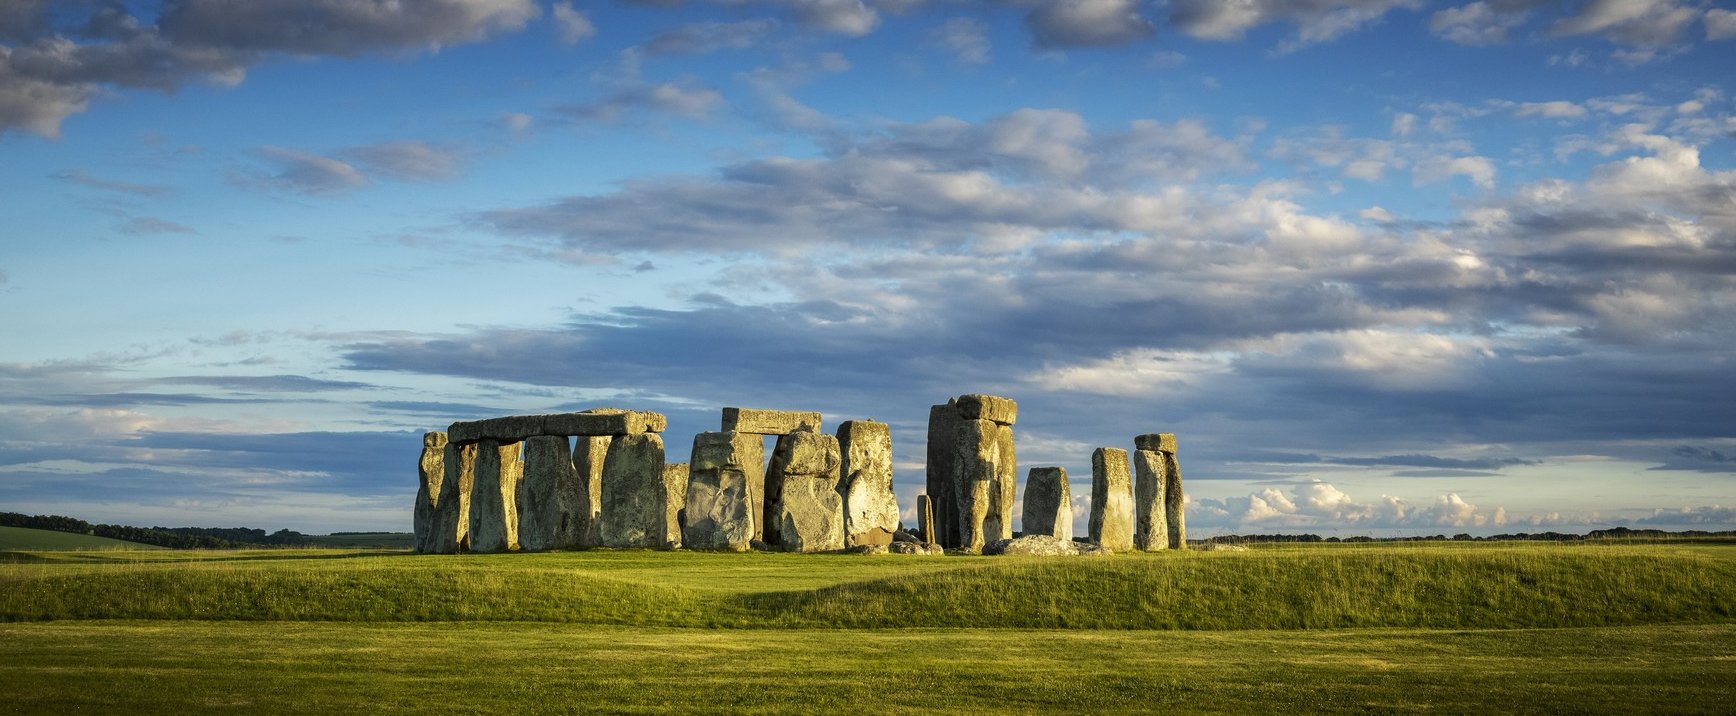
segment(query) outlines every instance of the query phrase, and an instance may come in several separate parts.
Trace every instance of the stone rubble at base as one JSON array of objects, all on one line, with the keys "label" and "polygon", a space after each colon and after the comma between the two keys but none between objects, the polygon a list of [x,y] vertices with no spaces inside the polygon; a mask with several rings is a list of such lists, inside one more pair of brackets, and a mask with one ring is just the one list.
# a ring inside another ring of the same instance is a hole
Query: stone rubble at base
[{"label": "stone rubble at base", "polygon": [[[845,420],[832,435],[823,433],[821,413],[724,407],[721,431],[695,435],[689,463],[667,463],[663,437],[668,421],[662,413],[606,408],[550,415],[511,416],[453,423],[446,431],[424,433],[413,516],[415,551],[425,553],[533,551],[598,547],[731,551],[770,550],[872,554],[978,554],[1065,555],[1186,548],[1182,483],[1173,432],[1135,435],[1130,476],[1128,450],[1104,446],[1094,451],[1089,539],[1074,539],[1071,488],[1063,467],[1033,467],[1027,475],[1021,536],[1013,533],[1013,507],[1018,501],[1013,425],[1019,416],[1017,402],[1000,396],[967,393],[930,408],[925,493],[916,496],[915,526],[905,528],[894,489],[890,427],[873,420]],[[777,437],[768,465],[765,436]]]}]

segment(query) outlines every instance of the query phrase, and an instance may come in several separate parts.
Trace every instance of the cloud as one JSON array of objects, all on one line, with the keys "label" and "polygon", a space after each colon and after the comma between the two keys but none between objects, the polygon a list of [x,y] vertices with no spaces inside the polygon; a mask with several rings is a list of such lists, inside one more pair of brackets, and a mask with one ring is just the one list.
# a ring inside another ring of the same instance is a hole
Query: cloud
[{"label": "cloud", "polygon": [[80,170],[70,170],[54,174],[54,178],[104,190],[144,197],[161,197],[172,193],[171,189],[163,185],[137,183],[101,178]]},{"label": "cloud", "polygon": [[170,234],[197,234],[198,232],[192,228],[172,221],[151,217],[135,217],[125,222],[119,229],[122,233],[133,235]]},{"label": "cloud", "polygon": [[1359,502],[1331,483],[1315,480],[1293,486],[1288,493],[1274,487],[1265,488],[1241,498],[1189,500],[1189,527],[1207,527],[1233,530],[1413,528],[1430,527],[1470,528],[1498,524],[1493,513],[1485,512],[1454,493],[1441,494],[1427,502],[1417,503],[1385,494],[1376,502]]},{"label": "cloud", "polygon": [[777,31],[780,23],[772,19],[756,19],[732,22],[715,22],[688,24],[655,36],[644,47],[649,54],[702,54],[724,49],[742,49],[751,47]]},{"label": "cloud", "polygon": [[631,111],[651,111],[676,115],[692,119],[706,119],[726,105],[723,95],[715,89],[696,81],[685,81],[654,84],[635,84],[620,88],[603,98],[594,102],[559,106],[555,111],[574,118],[592,121],[616,121]]},{"label": "cloud", "polygon": [[1025,22],[1033,37],[1033,43],[1037,48],[1056,49],[1117,46],[1146,39],[1156,34],[1152,23],[1140,15],[1137,3],[1133,0],[1044,0],[1025,17]]},{"label": "cloud", "polygon": [[597,29],[584,13],[573,8],[572,3],[563,1],[551,6],[552,14],[556,24],[558,36],[563,43],[571,45],[595,36]]},{"label": "cloud", "polygon": [[878,13],[860,0],[781,0],[781,4],[789,10],[800,25],[850,37],[861,37],[871,32],[878,26],[880,19]]},{"label": "cloud", "polygon": [[1700,17],[1701,11],[1697,6],[1677,0],[1593,0],[1584,5],[1579,12],[1555,23],[1551,29],[1552,33],[1559,36],[1598,34],[1617,42],[1633,45],[1652,47],[1668,45],[1679,41],[1686,27]]},{"label": "cloud", "polygon": [[1705,27],[1705,35],[1707,40],[1720,40],[1736,38],[1736,11],[1715,8],[1707,11],[1703,19]]},{"label": "cloud", "polygon": [[368,178],[353,165],[333,157],[323,156],[284,147],[266,146],[256,150],[257,155],[275,167],[271,173],[249,177],[246,182],[313,195],[327,195],[340,193],[368,184]]},{"label": "cloud", "polygon": [[948,51],[961,63],[979,65],[989,62],[991,46],[987,25],[981,21],[971,18],[951,18],[930,33],[930,43]]},{"label": "cloud", "polygon": [[398,50],[437,50],[445,46],[478,41],[522,29],[541,12],[534,0],[426,0],[414,4],[382,0],[253,0],[242,4],[225,0],[183,0],[165,5],[158,22],[164,36],[178,43],[255,52],[279,52],[292,54],[353,56],[370,52]]},{"label": "cloud", "polygon": [[1529,13],[1529,6],[1537,3],[1490,2],[1480,1],[1438,11],[1430,17],[1429,28],[1436,35],[1455,43],[1474,46],[1500,44],[1508,41],[1510,33],[1525,22]]},{"label": "cloud", "polygon": [[1296,34],[1278,47],[1279,52],[1293,51],[1307,45],[1330,41],[1380,20],[1389,12],[1397,8],[1415,9],[1420,6],[1419,0],[1244,0],[1236,2],[1220,2],[1216,0],[1177,0],[1171,4],[1170,23],[1184,33],[1199,39],[1222,41],[1242,39],[1249,30],[1264,24],[1283,22],[1296,26]]},{"label": "cloud", "polygon": [[1487,157],[1475,156],[1451,157],[1442,156],[1431,158],[1418,163],[1413,171],[1413,177],[1417,185],[1426,185],[1454,176],[1464,176],[1481,189],[1493,189],[1495,181],[1496,169],[1493,161]]},{"label": "cloud", "polygon": [[356,147],[343,150],[341,154],[374,173],[401,180],[447,180],[457,178],[462,172],[462,158],[459,151],[414,141],[401,141]]},{"label": "cloud", "polygon": [[319,379],[297,375],[245,376],[226,376],[206,375],[202,376],[178,376],[156,379],[156,383],[170,385],[196,385],[248,392],[316,392],[366,389],[374,386],[366,383]]},{"label": "cloud", "polygon": [[1585,118],[1588,114],[1586,108],[1575,102],[1559,101],[1518,103],[1513,106],[1514,115],[1520,117],[1534,117],[1564,119],[1572,119]]},{"label": "cloud", "polygon": [[1736,507],[1728,507],[1717,505],[1709,506],[1685,507],[1674,509],[1656,509],[1651,516],[1632,521],[1636,525],[1692,527],[1736,525]]}]

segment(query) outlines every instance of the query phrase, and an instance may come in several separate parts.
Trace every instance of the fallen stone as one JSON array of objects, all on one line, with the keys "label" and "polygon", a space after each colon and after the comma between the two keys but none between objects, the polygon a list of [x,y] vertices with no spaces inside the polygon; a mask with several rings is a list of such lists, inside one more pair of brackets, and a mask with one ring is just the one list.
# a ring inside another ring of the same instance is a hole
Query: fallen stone
[{"label": "fallen stone", "polygon": [[960,417],[955,402],[945,404],[932,406],[929,418],[926,451],[926,493],[930,500],[932,523],[923,523],[924,536],[930,544],[957,546],[959,530],[956,509],[955,443]]},{"label": "fallen stone", "polygon": [[988,528],[993,527],[999,533],[998,514],[996,523],[988,523],[996,494],[999,472],[997,465],[1000,452],[998,438],[1000,425],[989,420],[960,419],[954,442],[955,509],[959,526],[956,546],[971,552],[978,552],[989,539]]},{"label": "fallen stone", "polygon": [[462,445],[448,442],[443,451],[444,476],[432,521],[426,552],[449,554],[468,548],[469,504],[473,489],[476,448],[474,444]]},{"label": "fallen stone", "polygon": [[1016,424],[1018,405],[1013,399],[997,396],[978,394],[966,394],[955,399],[961,418],[990,420],[1003,425],[1011,425]]},{"label": "fallen stone", "polygon": [[918,555],[944,555],[946,550],[938,545],[895,541],[886,547],[889,552],[895,554]]},{"label": "fallen stone", "polygon": [[517,493],[517,509],[519,518],[518,539],[521,551],[543,551],[572,545],[562,544],[562,534],[569,522],[576,521],[577,517],[570,504],[569,493],[576,492],[577,482],[567,438],[558,436],[533,436],[523,443],[524,476]]},{"label": "fallen stone", "polygon": [[571,537],[576,547],[592,547],[601,546],[601,510],[602,504],[603,466],[612,437],[606,436],[577,436],[574,440],[572,459],[576,483],[571,499],[572,508],[576,519]]},{"label": "fallen stone", "polygon": [[[811,481],[823,481],[835,495],[838,486],[841,458],[837,440],[834,436],[803,430],[778,437],[766,476],[761,529],[763,541],[775,545],[783,545],[782,527],[784,523],[783,487],[784,481],[795,478]],[[836,510],[840,540],[842,535],[842,499],[838,498]],[[803,509],[811,510],[814,506],[804,504]]]},{"label": "fallen stone", "polygon": [[418,488],[414,503],[413,518],[414,547],[417,552],[428,553],[434,551],[432,538],[434,518],[441,492],[441,485],[445,477],[444,460],[445,449],[448,442],[445,434],[440,432],[429,432],[424,434],[424,444],[418,466]]},{"label": "fallen stone", "polygon": [[1071,541],[1073,537],[1073,518],[1071,504],[1070,486],[1066,471],[1061,467],[1038,467],[1029,469],[1023,505],[1022,517],[1023,534],[1028,535],[1047,535],[1063,540]]},{"label": "fallen stone", "polygon": [[889,553],[889,549],[888,545],[882,544],[862,544],[849,547],[846,551],[853,554],[870,555],[884,555]]},{"label": "fallen stone", "polygon": [[615,437],[610,443],[603,465],[602,501],[600,538],[603,546],[617,547],[657,548],[664,545],[665,535],[664,447],[661,437],[653,432]]},{"label": "fallen stone", "polygon": [[469,530],[471,551],[481,553],[505,552],[519,548],[517,504],[517,493],[523,474],[521,443],[483,439],[477,443],[474,484],[470,504]]},{"label": "fallen stone", "polygon": [[1166,466],[1166,480],[1165,495],[1166,517],[1168,525],[1169,543],[1171,549],[1188,549],[1185,525],[1185,496],[1183,492],[1182,474],[1175,453],[1167,451],[1164,455]]},{"label": "fallen stone", "polygon": [[[806,431],[799,431],[779,437],[767,477],[768,493],[776,485],[778,521],[775,540],[768,520],[767,541],[780,545],[785,551],[798,552],[838,551],[844,548],[843,498],[838,494],[840,455],[838,441],[834,436]],[[767,510],[772,510],[773,502],[768,499]]]},{"label": "fallen stone", "polygon": [[1145,551],[1167,550],[1169,542],[1165,489],[1167,482],[1167,462],[1164,453],[1141,448],[1134,453],[1133,458],[1135,469],[1135,548]]},{"label": "fallen stone", "polygon": [[805,430],[817,433],[822,431],[822,414],[815,412],[786,411],[728,407],[722,409],[722,431],[752,433],[764,435],[785,435],[801,430]]},{"label": "fallen stone", "polygon": [[1084,553],[1082,546],[1069,539],[1064,540],[1050,535],[1026,535],[1016,538],[997,540],[986,545],[983,550],[983,554],[988,555],[1057,556],[1076,556]]},{"label": "fallen stone", "polygon": [[1134,438],[1135,449],[1176,454],[1176,438],[1174,433],[1152,433],[1139,435]]},{"label": "fallen stone", "polygon": [[682,522],[686,495],[690,477],[688,463],[673,463],[664,465],[661,488],[662,492],[661,500],[664,507],[662,527],[663,531],[660,547],[664,549],[680,549],[683,544]]},{"label": "fallen stone", "polygon": [[763,488],[765,463],[763,439],[757,434],[738,432],[709,432],[696,434],[691,455],[690,476],[685,501],[685,518],[682,529],[682,545],[688,549],[734,551],[747,551],[756,536],[760,515],[756,508],[756,493]]},{"label": "fallen stone", "polygon": [[846,477],[839,490],[844,500],[844,512],[846,547],[861,544],[887,544],[898,527],[899,509],[893,486],[892,449],[889,428],[886,423],[864,420],[850,420],[841,424],[837,431],[840,454],[840,473]]},{"label": "fallen stone", "polygon": [[1094,451],[1092,459],[1093,469],[1092,500],[1089,528],[1090,539],[1107,551],[1116,552],[1130,551],[1133,547],[1133,491],[1128,469],[1128,457],[1125,449],[1102,447]]},{"label": "fallen stone", "polygon": [[921,543],[924,541],[915,535],[905,530],[901,529],[893,532],[892,539],[895,542]]}]

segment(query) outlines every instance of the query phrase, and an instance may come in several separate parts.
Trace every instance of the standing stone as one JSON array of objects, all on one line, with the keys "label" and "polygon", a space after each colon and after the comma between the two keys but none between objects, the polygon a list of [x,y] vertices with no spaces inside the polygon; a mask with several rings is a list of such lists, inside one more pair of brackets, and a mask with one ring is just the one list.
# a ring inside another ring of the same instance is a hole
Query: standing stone
[{"label": "standing stone", "polygon": [[664,512],[663,519],[663,537],[661,547],[665,549],[679,549],[683,546],[682,524],[685,507],[685,499],[690,478],[689,463],[668,463],[664,468],[662,484]]},{"label": "standing stone", "polygon": [[1182,475],[1176,453],[1162,453],[1166,464],[1166,485],[1164,499],[1166,508],[1170,548],[1180,550],[1188,549],[1185,528],[1185,502],[1182,484]]},{"label": "standing stone", "polygon": [[932,543],[948,547],[957,547],[959,530],[956,509],[954,462],[956,458],[955,442],[960,418],[954,403],[950,401],[946,404],[931,406],[928,428],[926,458],[926,492],[931,498],[936,531],[926,536]]},{"label": "standing stone", "polygon": [[990,520],[999,477],[999,424],[989,420],[960,418],[954,442],[955,509],[958,522],[957,548],[977,553],[990,538],[988,529],[999,531],[998,511],[994,522]]},{"label": "standing stone", "polygon": [[761,518],[757,508],[756,494],[763,488],[765,463],[763,438],[757,434],[738,432],[706,432],[694,436],[682,529],[683,548],[707,550],[747,551],[757,535],[757,526]]},{"label": "standing stone", "polygon": [[1016,459],[1013,430],[1010,425],[997,423],[996,442],[997,453],[996,462],[996,478],[991,488],[989,515],[985,525],[985,541],[993,541],[1012,538],[1013,510],[1017,500]]},{"label": "standing stone", "polygon": [[1133,458],[1135,469],[1135,548],[1144,551],[1162,550],[1169,548],[1169,535],[1165,494],[1167,482],[1167,461],[1162,453],[1150,450],[1140,449],[1135,452]]},{"label": "standing stone", "polygon": [[1093,468],[1092,501],[1089,528],[1089,538],[1107,551],[1130,551],[1133,547],[1133,488],[1129,474],[1127,451],[1118,448],[1102,447],[1094,451],[1092,459]]},{"label": "standing stone", "polygon": [[424,434],[424,444],[418,467],[418,488],[414,504],[413,525],[415,551],[424,553],[433,552],[433,523],[445,475],[444,462],[445,449],[448,443],[445,432],[429,432]]},{"label": "standing stone", "polygon": [[1061,467],[1032,467],[1028,474],[1022,513],[1022,532],[1024,536],[1045,535],[1069,541],[1073,538],[1073,518],[1071,508],[1070,486],[1065,469]]},{"label": "standing stone", "polygon": [[853,420],[841,423],[837,432],[841,461],[840,474],[845,477],[839,488],[844,504],[844,527],[846,547],[889,544],[899,524],[899,510],[893,486],[892,450],[889,426],[881,421]]},{"label": "standing stone", "polygon": [[[766,542],[783,546],[786,551],[801,552],[836,551],[844,548],[843,500],[838,492],[841,457],[837,437],[808,431],[798,431],[779,437],[767,475],[767,509]],[[775,506],[776,511],[775,524],[770,517]]]},{"label": "standing stone", "polygon": [[664,477],[665,460],[664,447],[660,434],[648,432],[614,437],[608,448],[603,466],[600,540],[603,546],[656,548],[664,546],[667,537]]},{"label": "standing stone", "polygon": [[476,444],[459,444],[448,442],[444,449],[443,459],[445,476],[442,481],[430,532],[427,552],[450,554],[468,548],[469,505],[473,489],[476,452]]},{"label": "standing stone", "polygon": [[526,551],[539,551],[574,546],[563,542],[563,533],[570,536],[574,531],[568,525],[577,522],[578,516],[572,504],[577,488],[577,476],[573,466],[567,438],[559,436],[534,436],[524,441],[524,477],[518,491],[519,538],[520,548]]},{"label": "standing stone", "polygon": [[515,442],[503,443],[485,438],[477,443],[477,454],[472,498],[470,504],[470,550],[483,553],[508,551],[519,548],[518,534],[517,497],[519,484],[523,474],[523,463],[520,454],[521,443]]},{"label": "standing stone", "polygon": [[575,440],[572,456],[576,482],[573,498],[573,508],[576,519],[573,526],[575,546],[584,547],[601,546],[601,521],[603,466],[612,438],[608,436],[577,436]]},{"label": "standing stone", "polygon": [[936,532],[936,525],[933,500],[926,494],[917,495],[917,517],[924,544],[939,546],[938,536]]}]

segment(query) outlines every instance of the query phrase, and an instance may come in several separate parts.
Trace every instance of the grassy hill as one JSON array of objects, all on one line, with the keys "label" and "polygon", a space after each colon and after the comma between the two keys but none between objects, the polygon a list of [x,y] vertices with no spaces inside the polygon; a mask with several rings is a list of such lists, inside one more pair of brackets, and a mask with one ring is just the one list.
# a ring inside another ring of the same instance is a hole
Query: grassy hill
[{"label": "grassy hill", "polygon": [[15,527],[0,526],[0,551],[45,550],[153,550],[159,547],[103,537],[65,532]]},{"label": "grassy hill", "polygon": [[367,533],[350,533],[323,535],[309,535],[306,539],[319,547],[411,549],[414,545],[415,533],[381,532],[369,532]]}]

